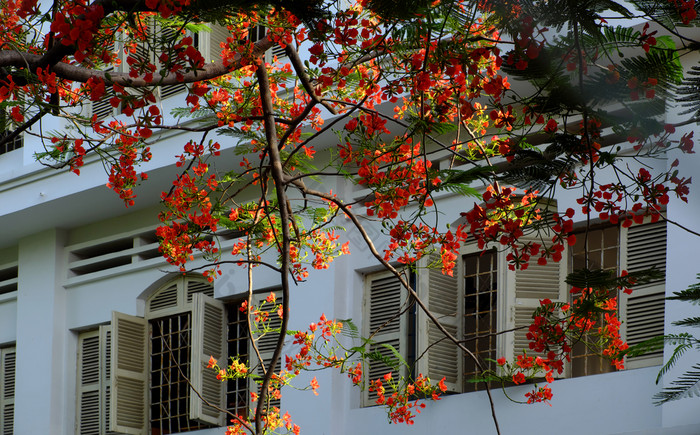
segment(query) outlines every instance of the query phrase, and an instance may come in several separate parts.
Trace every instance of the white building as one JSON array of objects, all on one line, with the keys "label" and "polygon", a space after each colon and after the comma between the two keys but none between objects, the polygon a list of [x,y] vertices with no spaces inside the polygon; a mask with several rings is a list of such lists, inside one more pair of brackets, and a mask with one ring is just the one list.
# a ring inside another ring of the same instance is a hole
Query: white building
[{"label": "white building", "polygon": [[[68,434],[102,434],[115,420],[123,433],[156,434],[196,430],[197,434],[223,433],[221,415],[202,405],[183,380],[173,381],[183,369],[205,395],[214,380],[210,373],[201,374],[201,357],[208,359],[212,341],[222,345],[228,354],[248,355],[245,319],[237,309],[248,284],[244,269],[228,267],[212,287],[195,274],[183,277],[158,254],[155,233],[160,189],[169,185],[176,170],[173,156],[180,153],[186,135],[164,135],[153,151],[154,159],[144,167],[151,177],[139,190],[136,207],[125,209],[122,201],[104,186],[106,178],[100,161],[88,158],[80,176],[38,165],[32,154],[42,150],[41,143],[27,135],[23,147],[0,154],[0,426],[2,435]],[[661,354],[629,361],[627,370],[615,371],[580,352],[566,372],[568,378],[555,381],[553,406],[515,404],[505,395],[521,401],[528,386],[492,390],[495,410],[502,433],[639,434],[700,434],[700,414],[693,398],[654,407],[651,397],[661,388],[654,383],[662,360]],[[307,434],[406,433],[496,433],[487,396],[464,380],[475,370],[454,350],[446,349],[426,369],[437,376],[445,375],[455,393],[428,404],[412,426],[388,424],[385,409],[374,405],[343,375],[329,370],[315,373],[320,385],[318,398],[309,392],[286,389],[280,405]],[[469,339],[477,332],[507,329],[526,320],[540,297],[564,300],[569,294],[561,282],[572,262],[580,260],[573,249],[560,264],[517,273],[507,271],[502,253],[474,257],[473,248],[465,247],[456,280],[444,280],[441,287],[428,288],[442,276],[418,276],[419,291],[439,296],[433,303],[450,301],[443,313],[459,313],[447,321],[456,335]],[[685,288],[694,281],[699,268],[695,238],[676,226],[662,223],[625,229],[600,225],[591,231],[591,254],[603,267],[633,269],[637,261],[665,266],[666,280],[639,290],[621,303],[625,337],[632,341],[673,329],[670,323],[692,313],[690,305],[667,302],[664,309],[662,295]],[[336,260],[328,270],[312,273],[307,281],[292,290],[290,328],[303,329],[323,313],[330,318],[351,319],[365,328],[397,305],[396,298],[374,309],[370,298],[384,290],[380,268],[363,247],[357,234],[349,231],[353,254]],[[409,357],[422,349],[428,329],[421,314],[409,314],[392,330],[375,339],[392,343]],[[483,358],[507,356],[523,346],[523,336],[509,333],[474,344]],[[668,219],[695,230],[700,212],[700,193],[692,190],[688,205],[673,200],[666,210]],[[440,197],[441,224],[457,222],[460,212],[471,208],[472,200],[447,194]],[[235,413],[246,407],[248,384],[228,385],[225,405]],[[277,287],[277,275],[258,271],[255,290],[265,295]],[[680,169],[689,175],[700,167],[697,155],[684,156]],[[351,185],[334,181],[333,192],[350,197],[357,194]],[[691,365],[698,357],[688,353],[665,382]],[[232,145],[224,143],[220,166],[232,166]],[[113,334],[121,334],[115,361],[109,361]],[[379,248],[386,244],[378,229],[370,225],[371,234]],[[562,196],[557,202],[560,210],[574,205],[574,199]],[[205,308],[211,322],[226,322],[221,329],[201,316]],[[123,402],[109,400],[116,390]],[[307,385],[311,376],[301,377],[300,385]],[[199,292],[217,299],[214,303]]]}]

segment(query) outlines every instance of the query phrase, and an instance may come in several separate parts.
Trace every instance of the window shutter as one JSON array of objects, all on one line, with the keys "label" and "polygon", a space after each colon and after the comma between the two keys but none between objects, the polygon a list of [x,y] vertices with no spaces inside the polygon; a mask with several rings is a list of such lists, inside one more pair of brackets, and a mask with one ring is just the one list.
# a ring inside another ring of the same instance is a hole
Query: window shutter
[{"label": "window shutter", "polygon": [[111,378],[109,430],[129,434],[145,434],[148,426],[147,394],[148,390],[148,368],[147,357],[149,353],[148,324],[145,319],[116,312],[112,312],[112,326],[110,360]]},{"label": "window shutter", "polygon": [[[111,84],[105,83],[105,94],[99,100],[91,102],[90,109],[90,116],[95,115],[98,121],[113,115],[114,109],[111,104],[111,98],[115,96],[114,90]],[[114,39],[112,39],[109,44],[108,51],[115,52],[117,46]],[[105,74],[110,74],[116,71],[114,66],[110,65],[108,67],[104,67]]]},{"label": "window shutter", "polygon": [[117,432],[109,432],[110,425],[111,387],[111,332],[112,328],[111,325],[103,325],[99,327],[100,343],[100,378],[101,386],[100,399],[101,421],[100,419],[101,434],[112,434]]},{"label": "window shutter", "polygon": [[[460,349],[451,341],[445,338],[443,334],[421,309],[417,307],[417,330],[416,372],[429,377],[433,382],[437,382],[444,377],[449,392],[462,392],[462,357]],[[458,268],[455,268],[454,276],[443,275],[440,269],[426,267],[440,261],[440,256],[433,255],[423,261],[418,274],[418,296],[449,333],[458,338],[461,330],[462,311],[463,303],[460,297],[459,274]]]},{"label": "window shutter", "polygon": [[0,430],[1,435],[13,435],[14,417],[15,376],[16,358],[16,352],[15,348],[0,349]]},{"label": "window shutter", "polygon": [[[383,345],[390,345],[405,359],[408,353],[407,333],[408,333],[407,315],[398,316],[399,312],[405,307],[406,293],[395,276],[389,272],[381,272],[366,276],[364,302],[364,336],[368,338],[371,334],[376,333],[371,339],[374,343],[370,345],[368,350],[372,353],[377,352],[383,357],[396,361],[396,357],[391,350]],[[366,371],[367,375],[364,393],[364,406],[374,405],[377,398],[376,392],[368,390],[370,381],[381,378],[385,374],[396,370],[380,361],[370,359],[367,363],[368,367]],[[406,370],[402,365],[399,375],[406,376]],[[382,329],[376,332],[380,326]]]},{"label": "window shutter", "polygon": [[157,291],[155,295],[148,300],[147,310],[149,313],[169,309],[174,309],[179,307],[178,298],[178,282],[172,282],[165,287]]},{"label": "window shutter", "polygon": [[[207,368],[211,355],[216,359],[221,367],[225,367],[227,363],[224,332],[226,327],[225,312],[224,304],[200,292],[193,294],[192,334],[193,340],[191,351],[191,379],[192,387],[208,402],[220,409],[225,409],[225,383],[218,380],[213,370]],[[190,419],[221,426],[225,423],[224,414],[217,409],[207,405],[193,392],[190,396]]]},{"label": "window shutter", "polygon": [[100,340],[99,329],[81,334],[78,339],[78,355],[77,394],[78,404],[77,409],[78,413],[76,424],[78,435],[100,435],[105,432],[101,430],[100,420],[104,409],[101,405],[100,397],[101,393],[100,384],[101,379],[100,360]]},{"label": "window shutter", "polygon": [[[621,333],[623,340],[627,341],[630,346],[664,333],[665,287],[666,253],[666,245],[667,241],[665,220],[655,223],[650,223],[623,228],[621,235],[621,268],[630,272],[640,271],[654,267],[663,273],[664,277],[659,280],[635,287],[631,295],[620,293],[619,311],[622,322]],[[663,351],[632,358],[626,358],[625,368],[635,368],[661,364],[663,360]]]},{"label": "window shutter", "polygon": [[[503,264],[503,269],[506,270],[507,288],[513,288],[515,292],[509,292],[508,302],[510,306],[506,329],[517,328],[514,332],[506,334],[506,359],[511,360],[525,350],[529,356],[545,356],[530,350],[529,341],[526,336],[528,332],[528,326],[532,323],[534,310],[540,306],[540,300],[549,299],[553,302],[567,302],[568,294],[568,288],[565,282],[567,270],[568,255],[566,251],[562,253],[562,261],[555,262],[550,259],[546,265],[539,265],[536,258],[531,258],[527,269],[514,271],[508,270],[507,265]],[[526,238],[520,239],[524,242],[530,241],[542,244],[542,240],[538,238]],[[545,234],[544,239],[548,239]]]},{"label": "window shutter", "polygon": [[[270,332],[263,334],[254,332],[253,337],[264,364],[265,368],[269,370],[271,360],[279,338],[279,332]],[[262,377],[264,373],[263,368],[251,344],[249,352],[250,358],[250,366],[258,376]],[[270,313],[268,325],[269,329],[278,330],[281,328],[281,319],[275,312]],[[254,306],[259,306],[270,293],[253,294],[252,302]],[[281,404],[281,400],[270,397],[269,402],[270,406],[280,408]],[[259,391],[259,385],[251,379],[250,382],[250,391]],[[279,371],[283,360],[282,357],[275,367],[275,371]],[[282,298],[278,293],[275,304],[282,304]],[[272,306],[268,303],[264,309]]]},{"label": "window shutter", "polygon": [[215,23],[211,23],[207,25],[210,27],[211,31],[207,32],[200,32],[199,37],[201,42],[201,47],[199,49],[205,59],[208,63],[215,62],[222,62],[221,52],[222,50],[221,43],[226,43],[228,38],[231,34],[226,27]]},{"label": "window shutter", "polygon": [[193,300],[193,296],[197,293],[202,293],[210,298],[214,298],[214,288],[212,284],[207,281],[203,281],[188,279],[186,282],[186,293],[187,303],[191,303]]}]

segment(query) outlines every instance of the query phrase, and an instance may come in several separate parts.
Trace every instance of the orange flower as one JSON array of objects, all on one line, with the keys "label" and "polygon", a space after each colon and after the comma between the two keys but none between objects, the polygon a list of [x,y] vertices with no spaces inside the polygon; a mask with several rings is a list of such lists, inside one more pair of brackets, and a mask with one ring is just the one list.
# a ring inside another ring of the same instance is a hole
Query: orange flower
[{"label": "orange flower", "polygon": [[210,356],[210,358],[208,362],[207,368],[212,368],[217,365],[217,360],[212,356]]}]

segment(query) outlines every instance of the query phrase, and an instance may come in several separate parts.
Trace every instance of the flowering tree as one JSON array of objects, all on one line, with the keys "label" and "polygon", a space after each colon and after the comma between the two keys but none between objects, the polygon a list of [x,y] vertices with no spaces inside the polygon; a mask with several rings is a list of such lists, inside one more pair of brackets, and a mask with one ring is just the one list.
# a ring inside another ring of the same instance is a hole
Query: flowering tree
[{"label": "flowering tree", "polygon": [[[627,165],[673,151],[693,153],[693,134],[675,135],[676,126],[659,122],[664,100],[686,93],[690,112],[699,109],[692,75],[683,87],[679,53],[698,44],[678,28],[696,20],[695,2],[635,2],[636,10],[608,0],[551,3],[510,1],[413,0],[409,5],[377,0],[208,4],[186,0],[69,0],[39,5],[36,0],[2,1],[0,103],[6,114],[4,144],[23,132],[42,139],[46,149],[37,157],[46,164],[79,172],[88,155],[99,155],[108,171],[107,185],[130,207],[136,199],[133,188],[148,177],[137,168],[151,158],[164,131],[184,132],[183,150],[175,162],[181,173],[162,193],[161,251],[170,263],[185,271],[194,255],[202,254],[209,262],[204,274],[214,280],[222,263],[231,262],[244,268],[263,267],[280,274],[281,304],[272,295],[260,306],[250,298],[244,306],[255,334],[280,333],[273,356],[258,377],[246,361],[209,361],[223,379],[254,376],[261,386],[249,415],[233,415],[229,433],[268,433],[280,427],[296,433],[300,429],[269,403],[301,371],[317,365],[345,371],[352,383],[371,389],[394,421],[410,423],[426,397],[437,399],[446,388],[441,379],[403,378],[392,372],[364,382],[364,362],[383,357],[367,350],[371,336],[350,347],[339,335],[343,325],[324,316],[307,331],[288,331],[290,287],[350,251],[335,221],[345,216],[378,263],[393,273],[407,294],[445,336],[481,368],[480,380],[519,384],[533,378],[540,381],[526,397],[527,403],[551,400],[549,384],[570,357],[571,347],[585,336],[619,368],[626,345],[620,338],[616,294],[654,276],[654,270],[629,274],[584,268],[568,275],[574,301],[564,304],[542,299],[529,329],[530,350],[510,361],[500,358],[491,370],[436,319],[397,264],[415,267],[424,258],[440,258],[433,266],[452,276],[460,248],[467,242],[506,250],[512,270],[561,261],[565,246],[577,243],[572,221],[596,218],[625,227],[648,218],[658,220],[672,195],[685,200],[690,182],[671,165],[668,171],[651,172],[643,165]],[[462,223],[446,229],[429,224],[439,211],[433,196],[445,190],[478,197],[462,214]],[[370,192],[359,204],[311,184],[312,179],[346,178]],[[220,152],[223,141],[235,141],[240,168],[217,174],[210,163],[234,157]],[[575,191],[581,208],[551,212],[555,190]],[[383,252],[375,246],[360,217],[380,222],[390,243]],[[170,113],[164,113],[160,100],[169,89],[186,84],[183,102]],[[62,118],[70,130],[42,131],[39,121],[46,116]],[[200,35],[225,30],[221,43],[204,50]],[[282,360],[282,344],[289,333],[302,350]],[[237,240],[231,251],[221,252],[218,238],[223,232]],[[105,118],[93,109],[107,100],[111,108]],[[644,20],[638,27],[612,24],[616,20]],[[265,57],[275,46],[287,59]],[[279,330],[271,331],[270,318],[281,318]],[[338,140],[329,142],[322,133],[334,131]],[[449,163],[438,167],[432,163],[439,156]]]}]

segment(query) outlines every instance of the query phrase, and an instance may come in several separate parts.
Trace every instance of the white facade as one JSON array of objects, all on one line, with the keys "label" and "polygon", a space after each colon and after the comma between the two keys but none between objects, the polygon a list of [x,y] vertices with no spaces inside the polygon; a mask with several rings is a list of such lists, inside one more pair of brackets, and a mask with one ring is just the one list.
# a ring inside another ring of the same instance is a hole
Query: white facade
[{"label": "white facade", "polygon": [[[6,356],[15,350],[14,393],[10,399],[10,362],[0,368],[7,395],[3,403],[4,435],[52,434],[59,435],[79,434],[78,416],[79,342],[81,334],[111,323],[113,311],[140,317],[148,314],[147,298],[180,275],[157,254],[152,232],[157,223],[159,189],[169,185],[175,170],[172,164],[186,138],[183,134],[165,138],[153,148],[154,159],[144,167],[151,177],[138,191],[137,206],[126,210],[121,200],[104,186],[106,177],[99,162],[88,159],[80,176],[39,166],[32,156],[42,146],[27,137],[24,148],[0,155],[0,348]],[[656,407],[651,398],[661,388],[653,383],[660,366],[653,366],[555,381],[552,386],[555,396],[551,406],[515,404],[499,389],[493,391],[495,410],[502,433],[635,434],[700,434],[700,416],[697,399],[687,399]],[[448,395],[438,402],[429,402],[412,426],[388,424],[384,408],[363,406],[362,393],[349,382],[346,375],[325,371],[314,373],[320,385],[318,398],[308,391],[283,390],[282,407],[307,434],[408,433],[496,433],[485,391]],[[355,232],[350,232],[352,255],[338,259],[328,270],[312,272],[307,281],[292,289],[290,329],[304,329],[324,312],[328,318],[353,319],[358,326],[366,321],[364,293],[368,277],[379,269]],[[667,229],[666,272],[665,287],[667,294],[686,288],[700,271],[695,237],[671,224]],[[214,297],[232,302],[247,289],[245,271],[226,266],[223,277],[214,282]],[[692,188],[688,205],[674,200],[667,209],[668,219],[697,230],[700,211],[700,193]],[[447,194],[439,199],[441,226],[457,221],[460,212],[471,209],[472,200]],[[665,316],[666,331],[672,331],[671,321],[693,314],[693,305],[667,302]],[[276,288],[278,276],[258,269],[255,279],[256,291]],[[684,155],[680,169],[686,176],[698,171],[700,160],[696,155]],[[700,356],[688,353],[665,380],[669,381],[697,361]],[[236,165],[230,151],[234,145],[225,143],[217,169]],[[520,401],[528,386],[507,388],[507,395]],[[351,197],[353,186],[337,183],[332,191]],[[379,249],[387,245],[377,229],[370,225],[370,232]],[[562,196],[557,206],[562,210],[575,205],[573,199]],[[193,432],[200,434],[224,433],[221,427]],[[312,376],[302,375],[297,381],[304,387]],[[671,156],[658,164],[663,167],[675,159]]]}]

